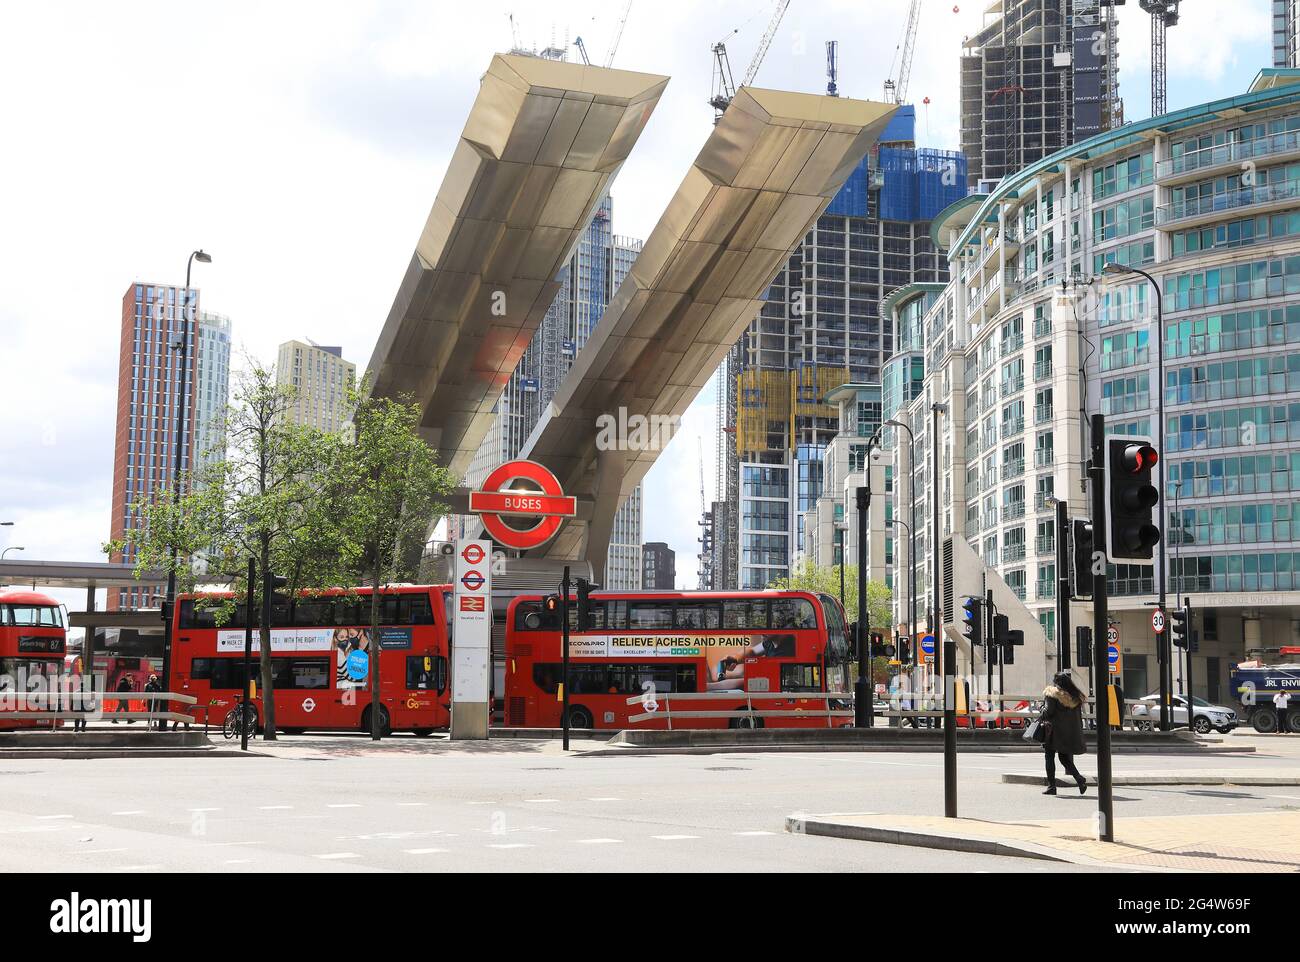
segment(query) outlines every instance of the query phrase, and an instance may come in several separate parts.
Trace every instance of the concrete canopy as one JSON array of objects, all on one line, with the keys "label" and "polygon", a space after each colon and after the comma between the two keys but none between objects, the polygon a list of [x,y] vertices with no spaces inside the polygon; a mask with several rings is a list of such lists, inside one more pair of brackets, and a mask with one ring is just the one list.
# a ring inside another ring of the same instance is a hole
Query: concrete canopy
[{"label": "concrete canopy", "polygon": [[443,462],[461,477],[491,424],[496,401],[559,289],[556,279],[608,187],[638,139],[667,84],[668,77],[512,55],[496,55],[488,69],[370,361],[371,392],[380,397],[412,396],[423,409],[422,429],[427,441],[440,451]]},{"label": "concrete canopy", "polygon": [[710,135],[601,320],[521,452],[555,471],[568,493],[595,499],[591,522],[570,522],[546,551],[554,558],[589,558],[601,577],[615,510],[643,478],[668,440],[636,450],[623,443],[598,451],[598,432],[602,417],[680,418],[759,310],[769,284],[897,111],[897,105],[743,87]]}]

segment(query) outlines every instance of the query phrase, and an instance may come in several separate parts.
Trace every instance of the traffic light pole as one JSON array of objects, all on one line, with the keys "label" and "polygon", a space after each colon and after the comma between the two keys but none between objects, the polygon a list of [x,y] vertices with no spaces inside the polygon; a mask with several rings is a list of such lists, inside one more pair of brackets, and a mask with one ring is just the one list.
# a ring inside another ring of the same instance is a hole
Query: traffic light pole
[{"label": "traffic light pole", "polygon": [[1107,546],[1107,497],[1105,463],[1105,418],[1099,414],[1091,417],[1091,458],[1088,473],[1091,485],[1093,538],[1093,657],[1095,683],[1094,708],[1097,742],[1098,839],[1114,842],[1114,819],[1111,751],[1111,731],[1109,723],[1109,688],[1104,682],[1109,677],[1108,646],[1105,642],[1108,632],[1108,594],[1106,556]]},{"label": "traffic light pole", "polygon": [[1058,499],[1056,503],[1056,571],[1057,575],[1056,630],[1058,661],[1059,670],[1068,670],[1071,666],[1069,647],[1071,638],[1070,625],[1070,606],[1071,594],[1069,572],[1071,562],[1068,542],[1069,521],[1066,501]]},{"label": "traffic light pole", "polygon": [[570,635],[568,611],[569,607],[570,567],[566,565],[563,569],[560,606],[562,639],[562,676],[561,680],[562,704],[562,747],[565,752],[569,751],[570,733],[569,702],[570,688],[569,684],[570,656]]},{"label": "traffic light pole", "polygon": [[858,676],[855,686],[855,728],[873,728],[874,688],[872,684],[871,655],[869,648],[869,614],[867,602],[867,545],[870,498],[871,494],[870,483],[871,464],[869,443],[864,463],[865,485],[856,488],[857,525],[857,578],[858,608],[856,624],[856,640],[858,660]]},{"label": "traffic light pole", "polygon": [[248,725],[243,722],[247,721],[252,677],[251,659],[252,645],[253,617],[255,598],[256,561],[250,555],[248,562],[246,589],[245,631],[243,662],[243,696],[241,702],[242,717],[240,718],[241,740],[241,750],[248,751]]},{"label": "traffic light pole", "polygon": [[1189,732],[1194,732],[1194,710],[1192,680],[1192,640],[1194,636],[1192,625],[1192,613],[1190,597],[1184,596],[1183,601],[1184,625],[1184,692],[1187,704],[1187,719]]}]

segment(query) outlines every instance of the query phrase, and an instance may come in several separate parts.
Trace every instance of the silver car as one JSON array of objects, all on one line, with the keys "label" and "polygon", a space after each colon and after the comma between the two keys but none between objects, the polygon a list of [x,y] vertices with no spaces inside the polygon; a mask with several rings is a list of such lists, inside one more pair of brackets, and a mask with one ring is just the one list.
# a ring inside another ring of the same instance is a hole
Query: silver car
[{"label": "silver car", "polygon": [[[1213,730],[1226,734],[1239,724],[1238,716],[1232,708],[1212,704],[1194,695],[1193,700],[1194,707],[1193,726],[1196,733],[1207,734]],[[1131,712],[1136,729],[1149,732],[1158,724],[1160,712],[1160,698],[1158,693],[1153,693],[1133,703]],[[1176,727],[1185,727],[1187,723],[1187,699],[1181,695],[1171,695],[1171,722]]]}]

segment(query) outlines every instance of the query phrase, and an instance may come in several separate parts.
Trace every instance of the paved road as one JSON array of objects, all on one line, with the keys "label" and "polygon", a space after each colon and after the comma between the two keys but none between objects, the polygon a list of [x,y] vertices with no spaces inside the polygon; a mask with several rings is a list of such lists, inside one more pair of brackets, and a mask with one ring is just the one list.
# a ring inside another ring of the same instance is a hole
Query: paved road
[{"label": "paved road", "polygon": [[[934,754],[748,754],[622,758],[562,756],[556,743],[500,741],[484,746],[395,738],[374,749],[365,738],[303,736],[283,739],[262,758],[0,762],[0,870],[146,871],[586,870],[1076,871],[1078,867],[783,834],[784,817],[793,812],[942,811],[941,756]],[[1090,833],[1096,802],[1070,794],[1050,799],[1031,787],[1002,785],[1001,772],[1041,770],[1036,755],[963,754],[960,759],[961,814],[976,817],[1079,817],[1081,833]],[[1256,789],[1121,789],[1116,814],[1267,811],[1300,806],[1300,787]],[[1262,755],[1229,759],[1117,756],[1117,772],[1165,769],[1259,771],[1298,768],[1295,743]]]}]

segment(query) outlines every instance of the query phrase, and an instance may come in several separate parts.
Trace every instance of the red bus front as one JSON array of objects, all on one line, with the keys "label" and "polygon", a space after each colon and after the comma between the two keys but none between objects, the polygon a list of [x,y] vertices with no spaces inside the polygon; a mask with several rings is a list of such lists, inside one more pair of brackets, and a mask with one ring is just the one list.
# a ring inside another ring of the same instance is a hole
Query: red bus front
[{"label": "red bus front", "polygon": [[[276,727],[283,732],[370,730],[370,658],[375,650],[370,628],[370,588],[303,593],[287,608],[273,612],[271,651]],[[448,639],[449,586],[401,586],[389,586],[382,590],[379,631],[381,728],[426,735],[449,726]],[[240,699],[244,684],[245,605],[236,604],[229,618],[219,625],[212,600],[232,598],[227,595],[189,596],[180,598],[172,649],[172,690],[195,697],[194,718],[220,725]],[[254,628],[252,644],[252,670],[259,724],[264,716],[261,690],[260,635]]]},{"label": "red bus front", "polygon": [[66,625],[61,606],[53,598],[33,591],[0,591],[0,729],[11,729],[41,727],[48,728],[57,725],[54,719],[14,717],[19,714],[38,712],[56,713],[59,703],[54,697],[29,697],[58,691],[66,652]]},{"label": "red bus front", "polygon": [[[570,722],[573,727],[665,729],[669,724],[663,717],[632,721],[665,701],[674,710],[733,711],[747,707],[746,693],[791,695],[752,702],[755,710],[810,712],[808,717],[674,718],[672,728],[781,727],[826,727],[824,700],[800,698],[799,694],[844,690],[848,652],[841,606],[831,597],[803,592],[768,591],[740,593],[593,593],[589,630],[577,631],[576,612],[570,605]],[[510,602],[506,628],[506,720],[507,726],[553,728],[562,725],[560,691],[562,651],[560,625],[544,611],[542,596],[522,596]],[[694,704],[683,700],[673,707],[671,695],[708,692],[723,696]],[[628,705],[630,696],[643,696],[639,703]]]}]

